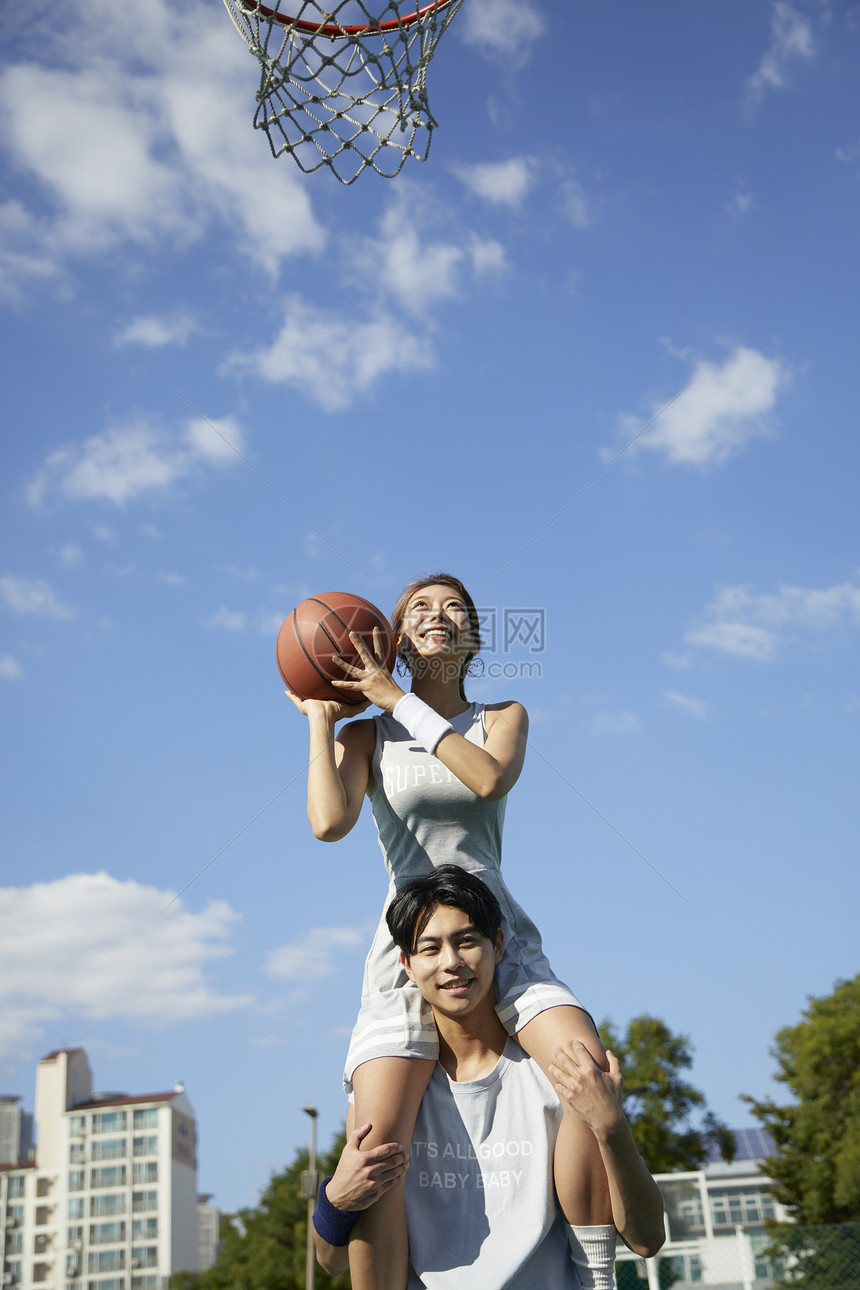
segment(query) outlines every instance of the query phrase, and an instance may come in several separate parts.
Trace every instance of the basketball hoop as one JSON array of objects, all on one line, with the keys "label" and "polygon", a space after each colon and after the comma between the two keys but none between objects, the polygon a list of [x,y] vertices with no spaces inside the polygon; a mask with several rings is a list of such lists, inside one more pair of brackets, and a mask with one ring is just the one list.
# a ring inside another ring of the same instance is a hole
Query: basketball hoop
[{"label": "basketball hoop", "polygon": [[287,16],[276,0],[273,8],[253,0],[223,0],[233,21],[261,66],[254,127],[265,131],[274,157],[289,151],[306,174],[327,165],[342,183],[351,184],[367,166],[386,177],[397,176],[408,156],[425,161],[436,122],[429,111],[425,74],[440,39],[463,0],[436,0],[413,8],[417,0],[369,0],[374,12],[361,0],[283,0],[295,11]]}]

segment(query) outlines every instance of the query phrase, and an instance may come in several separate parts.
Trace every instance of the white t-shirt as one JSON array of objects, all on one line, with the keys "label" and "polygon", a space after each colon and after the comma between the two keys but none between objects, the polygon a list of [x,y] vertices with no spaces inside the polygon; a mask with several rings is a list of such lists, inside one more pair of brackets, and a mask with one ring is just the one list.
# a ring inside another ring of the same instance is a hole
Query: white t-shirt
[{"label": "white t-shirt", "polygon": [[405,1196],[411,1262],[409,1290],[462,1290],[465,1276],[473,1290],[579,1290],[579,1281],[571,1259],[553,1182],[553,1154],[562,1114],[557,1096],[537,1064],[531,1061],[515,1041],[509,1039],[494,1070],[473,1082],[454,1082],[438,1062],[416,1119]]}]

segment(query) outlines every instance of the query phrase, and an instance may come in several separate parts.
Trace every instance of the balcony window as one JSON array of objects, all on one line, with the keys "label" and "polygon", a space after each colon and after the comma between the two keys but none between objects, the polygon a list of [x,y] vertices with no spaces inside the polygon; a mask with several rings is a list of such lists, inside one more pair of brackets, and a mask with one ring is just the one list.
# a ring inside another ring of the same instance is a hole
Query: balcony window
[{"label": "balcony window", "polygon": [[126,1181],[126,1170],[124,1165],[114,1165],[97,1167],[91,1170],[91,1189],[96,1189],[116,1187],[124,1185]]},{"label": "balcony window", "polygon": [[116,1250],[105,1250],[89,1251],[88,1256],[88,1273],[113,1272],[124,1270],[125,1266],[125,1250],[120,1249]]},{"label": "balcony window", "polygon": [[125,1221],[119,1221],[109,1222],[91,1225],[90,1230],[90,1243],[94,1245],[114,1244],[126,1240],[126,1226]]},{"label": "balcony window", "polygon": [[71,1142],[69,1150],[69,1160],[71,1164],[81,1163],[86,1160],[86,1147],[85,1143],[77,1142]]},{"label": "balcony window", "polygon": [[69,1249],[79,1249],[82,1243],[84,1230],[82,1225],[68,1226],[67,1233],[67,1245]]},{"label": "balcony window", "polygon": [[158,1194],[157,1190],[133,1191],[132,1200],[132,1211],[135,1213],[143,1213],[157,1210],[158,1206]]},{"label": "balcony window", "polygon": [[93,1114],[92,1129],[93,1134],[110,1134],[125,1130],[127,1126],[127,1113],[123,1111],[97,1113]]},{"label": "balcony window", "polygon": [[49,1196],[53,1190],[54,1182],[52,1178],[45,1177],[37,1178],[36,1189],[36,1197],[43,1197]]},{"label": "balcony window", "polygon": [[23,1233],[20,1231],[9,1232],[7,1229],[6,1240],[6,1246],[5,1253],[7,1256],[21,1254],[23,1253]]},{"label": "balcony window", "polygon": [[80,1191],[84,1190],[85,1184],[85,1170],[81,1169],[73,1169],[69,1170],[68,1189],[71,1192]]},{"label": "balcony window", "polygon": [[38,1206],[35,1212],[35,1226],[45,1226],[50,1222],[56,1206],[44,1206]]},{"label": "balcony window", "polygon": [[16,1226],[23,1223],[24,1213],[24,1205],[21,1203],[7,1206],[7,1226]]},{"label": "balcony window", "polygon": [[9,1176],[7,1196],[9,1200],[25,1196],[25,1178],[23,1175]]},{"label": "balcony window", "polygon": [[86,1125],[86,1117],[83,1115],[74,1115],[69,1118],[70,1132],[72,1136],[79,1136],[85,1133]]},{"label": "balcony window", "polygon": [[121,1159],[126,1156],[126,1138],[112,1138],[94,1142],[92,1146],[92,1161]]},{"label": "balcony window", "polygon": [[149,1274],[144,1275],[133,1275],[131,1279],[131,1284],[132,1290],[158,1290],[158,1285],[159,1279],[157,1275]]},{"label": "balcony window", "polygon": [[151,1268],[157,1266],[157,1247],[153,1246],[133,1246],[131,1252],[132,1266],[138,1268]]},{"label": "balcony window", "polygon": [[774,1213],[772,1199],[755,1188],[734,1188],[711,1191],[710,1198],[715,1229],[739,1226],[763,1226],[766,1218],[772,1218]]},{"label": "balcony window", "polygon": [[157,1108],[149,1108],[147,1109],[134,1110],[133,1115],[133,1127],[135,1131],[157,1127],[157,1122],[158,1112]]},{"label": "balcony window", "polygon": [[157,1236],[158,1221],[156,1216],[134,1219],[132,1226],[132,1240],[155,1240]]},{"label": "balcony window", "polygon": [[158,1182],[158,1169],[157,1162],[135,1162],[133,1166],[133,1180],[135,1184],[146,1184]]},{"label": "balcony window", "polygon": [[88,1290],[126,1290],[127,1284],[125,1277],[114,1277],[97,1281],[88,1281]]},{"label": "balcony window", "polygon": [[70,1198],[68,1204],[68,1219],[73,1221],[84,1217],[85,1200],[81,1197],[80,1198]]},{"label": "balcony window", "polygon": [[42,1262],[33,1264],[33,1283],[45,1283],[49,1278],[50,1265]]},{"label": "balcony window", "polygon": [[90,1217],[108,1217],[126,1213],[126,1198],[124,1193],[109,1193],[97,1196],[92,1196],[90,1200]]},{"label": "balcony window", "polygon": [[158,1134],[151,1134],[149,1135],[135,1136],[133,1140],[133,1156],[139,1156],[158,1155]]}]

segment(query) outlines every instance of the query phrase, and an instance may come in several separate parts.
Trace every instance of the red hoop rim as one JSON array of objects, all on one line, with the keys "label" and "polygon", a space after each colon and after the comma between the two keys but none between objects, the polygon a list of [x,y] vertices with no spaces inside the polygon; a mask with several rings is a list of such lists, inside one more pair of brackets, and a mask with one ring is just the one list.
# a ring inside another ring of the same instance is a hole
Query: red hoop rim
[{"label": "red hoop rim", "polygon": [[396,19],[390,19],[378,24],[360,24],[340,25],[333,23],[319,25],[304,19],[297,19],[272,9],[256,0],[239,0],[239,7],[244,10],[258,13],[285,26],[293,26],[305,34],[319,35],[335,39],[339,37],[385,32],[413,25],[433,10],[442,10],[448,7],[452,0],[434,0],[418,8],[412,13]]}]

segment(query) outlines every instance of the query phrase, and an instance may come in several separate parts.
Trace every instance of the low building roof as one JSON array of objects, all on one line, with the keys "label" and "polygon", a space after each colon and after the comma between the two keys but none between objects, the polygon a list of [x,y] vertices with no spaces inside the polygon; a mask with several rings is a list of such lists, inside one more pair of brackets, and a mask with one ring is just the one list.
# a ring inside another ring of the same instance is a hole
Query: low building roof
[{"label": "low building roof", "polygon": [[70,1112],[76,1112],[89,1109],[98,1109],[105,1107],[168,1101],[179,1095],[175,1089],[169,1092],[152,1093],[141,1095],[127,1095],[121,1094],[111,1095],[105,1098],[97,1098],[84,1102],[76,1103],[74,1107],[70,1108]]}]

